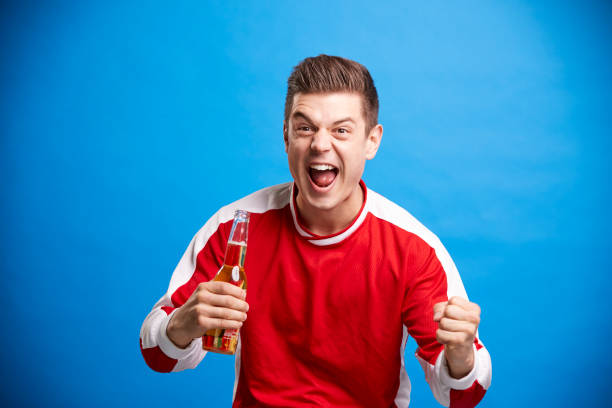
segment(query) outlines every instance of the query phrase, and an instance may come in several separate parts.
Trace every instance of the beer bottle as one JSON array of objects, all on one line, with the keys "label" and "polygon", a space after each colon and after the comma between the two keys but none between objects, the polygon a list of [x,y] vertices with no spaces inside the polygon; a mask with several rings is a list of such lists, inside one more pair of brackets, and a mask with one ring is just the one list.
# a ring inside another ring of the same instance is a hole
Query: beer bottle
[{"label": "beer bottle", "polygon": [[[247,244],[247,237],[249,218],[249,212],[242,210],[235,210],[233,223],[228,241],[225,255],[224,264],[212,281],[217,281],[228,282],[246,290],[247,286],[247,282],[244,267]],[[238,338],[238,329],[212,329],[207,331],[203,337],[203,348],[204,350],[227,354],[235,354]]]}]

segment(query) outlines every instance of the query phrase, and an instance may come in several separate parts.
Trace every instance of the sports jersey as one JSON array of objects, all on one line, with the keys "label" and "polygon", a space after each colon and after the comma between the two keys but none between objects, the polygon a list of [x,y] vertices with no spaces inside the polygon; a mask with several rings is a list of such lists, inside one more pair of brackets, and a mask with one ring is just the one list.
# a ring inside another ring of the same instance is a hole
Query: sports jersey
[{"label": "sports jersey", "polygon": [[433,305],[456,295],[467,299],[458,271],[439,239],[405,210],[370,189],[361,181],[364,198],[359,214],[344,230],[330,236],[317,236],[301,223],[296,204],[297,187],[292,182],[263,189],[220,209],[196,234],[173,273],[168,290],[145,319],[140,332],[141,351],[147,364],[156,371],[167,372],[196,367],[205,356],[201,339],[195,339],[184,350],[175,346],[166,335],[166,327],[174,311],[186,302],[199,283],[211,280],[222,265],[235,209],[250,211],[246,260],[248,316],[241,329],[235,361],[233,407],[291,407],[306,406],[329,407],[405,407],[409,406],[411,385],[404,367],[404,350],[409,334],[417,341],[416,356],[435,397],[443,406],[472,408],[481,400],[491,381],[491,360],[478,335],[474,341],[475,367],[464,378],[454,379],[449,374],[443,346],[435,340],[438,325],[433,319]]}]

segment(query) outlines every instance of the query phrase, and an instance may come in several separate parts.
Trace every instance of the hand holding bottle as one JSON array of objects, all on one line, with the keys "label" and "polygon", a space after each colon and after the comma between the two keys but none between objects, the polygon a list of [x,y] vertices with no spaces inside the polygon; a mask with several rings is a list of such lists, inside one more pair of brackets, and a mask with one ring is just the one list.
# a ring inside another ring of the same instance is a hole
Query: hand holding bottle
[{"label": "hand holding bottle", "polygon": [[246,291],[230,283],[217,281],[211,281],[199,284],[190,297],[173,315],[167,327],[166,332],[170,340],[181,349],[187,347],[194,338],[202,337],[210,329],[239,329],[245,320],[249,305],[245,302]]}]

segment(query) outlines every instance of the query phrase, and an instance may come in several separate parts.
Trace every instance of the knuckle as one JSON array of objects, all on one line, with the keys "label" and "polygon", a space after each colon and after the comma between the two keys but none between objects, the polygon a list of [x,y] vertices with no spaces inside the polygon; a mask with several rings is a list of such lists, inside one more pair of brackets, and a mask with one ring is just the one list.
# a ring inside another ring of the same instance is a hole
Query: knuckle
[{"label": "knuckle", "polygon": [[194,313],[198,316],[202,314],[203,314],[203,308],[201,304],[199,303],[193,307]]},{"label": "knuckle", "polygon": [[195,306],[196,313],[200,316],[207,316],[208,314],[208,308],[203,304],[199,304]]},{"label": "knuckle", "polygon": [[445,304],[438,306],[435,310],[443,315],[446,314],[448,307],[448,305],[446,304]]},{"label": "knuckle", "polygon": [[232,313],[232,320],[234,320],[240,322],[244,321],[244,317],[242,312],[234,311]]},{"label": "knuckle", "polygon": [[216,282],[217,284],[217,288],[220,294],[226,294],[230,293],[233,285],[227,282]]},{"label": "knuckle", "polygon": [[201,303],[210,303],[210,299],[211,295],[208,291],[201,291],[198,295],[198,301]]},{"label": "knuckle", "polygon": [[434,305],[434,309],[438,310],[442,310],[448,303],[447,301],[442,301],[444,302],[439,302],[435,304]]},{"label": "knuckle", "polygon": [[459,310],[459,307],[455,305],[448,305],[445,311],[445,315],[450,316],[456,316]]},{"label": "knuckle", "polygon": [[217,308],[216,311],[215,316],[220,319],[227,319],[229,318],[229,314],[227,309],[221,308]]},{"label": "knuckle", "polygon": [[215,281],[209,281],[207,287],[208,290],[213,292],[218,293],[221,287],[222,287],[221,283],[223,282]]},{"label": "knuckle", "polygon": [[235,306],[232,298],[231,297],[226,295],[227,296],[224,296],[222,304],[224,304],[222,305],[229,308],[233,308]]},{"label": "knuckle", "polygon": [[461,297],[457,296],[452,296],[449,300],[449,304],[456,305],[461,303]]}]

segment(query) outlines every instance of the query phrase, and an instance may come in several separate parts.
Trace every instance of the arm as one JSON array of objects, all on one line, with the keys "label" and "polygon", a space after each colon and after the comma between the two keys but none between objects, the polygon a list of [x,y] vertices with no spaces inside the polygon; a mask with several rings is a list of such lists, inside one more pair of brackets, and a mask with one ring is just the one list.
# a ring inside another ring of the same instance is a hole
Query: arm
[{"label": "arm", "polygon": [[455,379],[462,378],[473,370],[475,363],[475,353],[473,348],[480,319],[480,307],[476,304],[458,296],[450,298],[448,302],[440,302],[434,306],[434,321],[438,322],[439,327],[436,333],[436,337],[438,342],[444,345],[444,350],[445,356],[451,377]]},{"label": "arm", "polygon": [[[489,354],[479,339],[475,326],[472,338],[452,332],[456,330],[471,330],[466,325],[458,329],[455,321],[457,304],[450,308],[446,304],[449,298],[455,297],[450,304],[457,302],[464,304],[470,303],[459,298],[468,299],[453,261],[437,238],[431,241],[432,247],[423,242],[416,247],[413,263],[416,267],[409,289],[406,294],[404,313],[404,322],[410,334],[417,341],[418,347],[416,357],[425,372],[426,379],[435,397],[441,405],[453,408],[475,407],[483,397],[491,382],[491,363]],[[434,307],[437,303],[436,314],[434,318]]]}]

